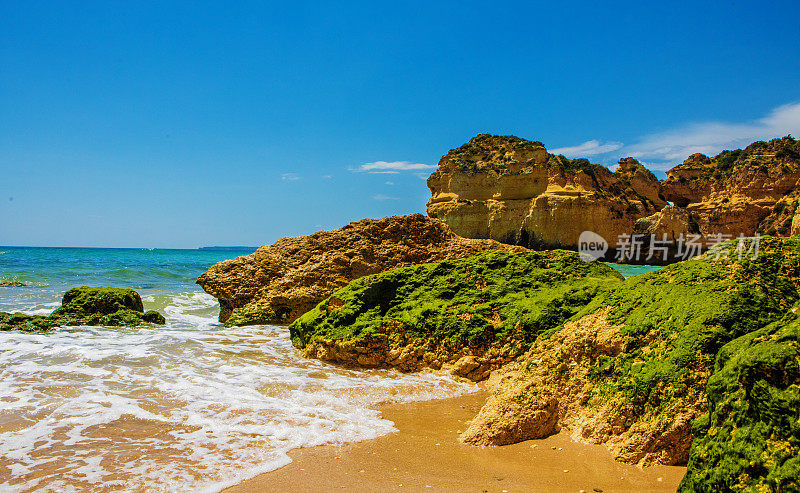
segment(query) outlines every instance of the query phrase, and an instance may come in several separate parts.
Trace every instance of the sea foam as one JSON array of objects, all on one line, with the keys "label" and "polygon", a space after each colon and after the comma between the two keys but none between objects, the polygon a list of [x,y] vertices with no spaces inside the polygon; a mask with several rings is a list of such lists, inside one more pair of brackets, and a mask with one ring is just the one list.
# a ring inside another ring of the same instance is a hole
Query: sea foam
[{"label": "sea foam", "polygon": [[174,295],[145,295],[145,308],[159,308],[169,321],[165,328],[117,328],[81,327],[61,328],[50,334],[0,333],[0,490],[70,491],[102,488],[141,491],[213,491],[289,463],[286,452],[295,448],[370,439],[394,431],[394,425],[369,408],[381,403],[450,397],[476,390],[476,386],[455,382],[445,374],[403,374],[386,370],[348,370],[301,357],[291,345],[286,328],[268,326],[225,328],[216,323],[217,301],[204,293],[193,292]]}]

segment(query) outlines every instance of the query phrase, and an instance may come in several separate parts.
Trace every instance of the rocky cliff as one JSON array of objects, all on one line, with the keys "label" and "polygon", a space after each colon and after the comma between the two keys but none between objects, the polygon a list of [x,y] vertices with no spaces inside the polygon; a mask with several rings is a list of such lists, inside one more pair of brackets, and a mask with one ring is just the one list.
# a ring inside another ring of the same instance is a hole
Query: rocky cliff
[{"label": "rocky cliff", "polygon": [[[442,157],[437,170],[427,180],[432,194],[427,206],[428,215],[444,220],[458,235],[473,238],[490,238],[506,243],[538,248],[577,248],[579,235],[584,231],[593,231],[615,246],[620,235],[640,234],[648,239],[652,233],[660,240],[666,234],[673,250],[679,234],[701,234],[703,245],[708,246],[712,235],[749,236],[759,233],[783,236],[800,232],[797,191],[800,187],[800,143],[791,137],[755,143],[742,150],[726,151],[712,158],[701,154],[693,155],[667,173],[668,177],[661,182],[633,158],[623,158],[614,172],[583,159],[572,159],[548,153],[542,144],[510,136],[496,136],[481,134]],[[608,259],[615,253],[612,247]]]},{"label": "rocky cliff", "polygon": [[217,263],[196,280],[206,292],[219,299],[221,308],[220,321],[230,325],[288,324],[353,279],[398,267],[470,256],[488,249],[520,251],[525,249],[487,240],[466,239],[456,235],[443,223],[420,214],[357,221],[334,231],[321,231],[308,236],[284,238],[271,245],[263,246],[252,254]]},{"label": "rocky cliff", "polygon": [[490,238],[503,242],[537,248],[575,248],[581,232],[588,230],[598,233],[608,240],[632,231],[636,219],[656,213],[667,204],[660,194],[660,185],[655,176],[633,159],[623,159],[616,173],[582,158],[573,160],[548,153],[542,144],[510,136],[494,136],[481,134],[457,149],[452,150],[440,160],[438,169],[427,180],[432,195],[427,206],[428,214],[446,222],[456,234],[472,238]]},{"label": "rocky cliff", "polygon": [[667,179],[662,182],[662,193],[666,199],[687,210],[694,218],[703,236],[717,234],[737,236],[741,234],[750,236],[756,233],[783,236],[791,235],[792,220],[797,207],[796,191],[800,188],[800,143],[790,136],[765,142],[756,142],[743,149],[723,152],[713,158],[700,154],[691,155],[686,161],[667,172]]}]

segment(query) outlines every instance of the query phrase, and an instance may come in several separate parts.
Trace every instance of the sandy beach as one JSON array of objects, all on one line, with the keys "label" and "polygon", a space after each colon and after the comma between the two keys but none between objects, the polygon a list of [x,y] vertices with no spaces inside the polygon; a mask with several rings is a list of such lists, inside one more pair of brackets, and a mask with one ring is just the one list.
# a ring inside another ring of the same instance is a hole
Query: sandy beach
[{"label": "sandy beach", "polygon": [[385,418],[394,422],[399,431],[373,440],[336,446],[323,446],[296,450],[290,453],[293,462],[283,468],[261,475],[224,491],[231,493],[278,491],[312,492],[321,491],[444,491],[511,492],[525,491],[576,492],[675,491],[685,471],[685,467],[663,466],[644,468],[616,462],[604,447],[574,443],[564,434],[502,447],[475,447],[458,443],[457,438],[467,421],[473,418],[485,400],[486,393],[479,393],[448,399],[382,406],[380,410]]}]

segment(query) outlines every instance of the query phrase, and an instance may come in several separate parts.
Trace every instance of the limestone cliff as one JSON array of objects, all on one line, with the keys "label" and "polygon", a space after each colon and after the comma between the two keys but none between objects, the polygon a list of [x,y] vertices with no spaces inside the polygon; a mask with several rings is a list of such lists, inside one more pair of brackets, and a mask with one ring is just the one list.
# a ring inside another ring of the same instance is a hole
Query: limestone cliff
[{"label": "limestone cliff", "polygon": [[743,149],[723,152],[713,158],[700,154],[691,155],[686,161],[667,172],[667,179],[661,183],[662,193],[667,200],[687,209],[697,222],[700,232],[705,236],[716,234],[737,236],[741,234],[748,236],[757,233],[784,236],[791,235],[791,224],[798,198],[792,194],[800,188],[800,142],[790,136],[766,142],[756,142]]},{"label": "limestone cliff", "polygon": [[660,185],[655,176],[632,158],[622,159],[616,173],[583,159],[572,160],[548,153],[542,144],[510,136],[495,136],[480,134],[458,149],[452,150],[440,160],[438,169],[430,176],[427,182],[432,194],[427,206],[429,216],[444,220],[456,234],[472,238],[490,238],[507,243],[539,248],[576,248],[580,233],[587,230],[596,232],[611,242],[621,234],[631,234],[636,219],[654,214],[667,204],[660,193]]},{"label": "limestone cliff", "polygon": [[463,258],[490,249],[519,252],[525,249],[487,240],[464,239],[456,235],[443,223],[418,214],[377,219],[366,219],[352,223],[334,231],[320,231],[309,236],[284,238],[271,245],[263,246],[252,254],[217,263],[196,280],[206,292],[219,299],[221,308],[220,321],[230,325],[288,324],[353,279],[398,267],[449,259]]},{"label": "limestone cliff", "polygon": [[675,241],[680,234],[698,233],[705,248],[709,247],[711,235],[751,236],[757,233],[784,236],[800,232],[796,192],[800,187],[800,143],[790,136],[766,142],[756,142],[742,150],[725,151],[714,157],[694,154],[668,172],[666,181],[660,181],[633,158],[622,158],[615,172],[584,159],[571,159],[548,153],[542,144],[514,137],[481,134],[441,158],[438,169],[427,180],[432,194],[427,206],[428,215],[444,220],[457,234],[472,238],[490,238],[506,243],[538,248],[576,248],[580,233],[588,230],[599,234],[614,246],[621,235],[640,234],[648,238],[668,233],[668,239]]}]

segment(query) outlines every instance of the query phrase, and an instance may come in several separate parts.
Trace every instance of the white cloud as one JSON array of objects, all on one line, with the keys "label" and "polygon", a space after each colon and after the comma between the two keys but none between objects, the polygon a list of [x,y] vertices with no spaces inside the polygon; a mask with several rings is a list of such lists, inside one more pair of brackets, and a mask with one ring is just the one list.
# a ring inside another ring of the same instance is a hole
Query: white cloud
[{"label": "white cloud", "polygon": [[331,179],[332,177],[332,175],[322,175],[321,177],[324,179]]},{"label": "white cloud", "polygon": [[299,180],[302,178],[301,177],[294,173],[284,173],[280,176],[282,180],[293,181]]},{"label": "white cloud", "polygon": [[709,122],[693,123],[663,132],[651,134],[644,137],[637,143],[623,148],[626,155],[662,160],[681,161],[690,155],[698,152],[709,155],[717,155],[721,150],[741,148],[755,141],[766,140],[791,134],[800,135],[800,102],[777,107],[765,116],[752,122],[741,123],[721,122]]},{"label": "white cloud", "polygon": [[648,160],[648,168],[655,170],[666,170],[683,161],[690,155],[699,152],[710,156],[717,155],[721,150],[743,148],[755,141],[766,140],[791,134],[800,135],[800,103],[793,103],[777,107],[763,117],[749,122],[700,122],[690,123],[661,132],[645,135],[633,144],[625,145],[620,142],[611,142],[601,143],[597,140],[591,140],[577,146],[558,148],[549,151],[555,154],[563,154],[568,157],[582,157],[596,155],[606,155],[605,159],[613,159],[629,156],[642,160]]},{"label": "white cloud", "polygon": [[419,163],[414,163],[407,161],[396,161],[392,162],[380,161],[365,163],[354,169],[351,168],[351,171],[361,172],[397,174],[403,171],[413,171],[430,169],[434,169],[438,166]]},{"label": "white cloud", "polygon": [[386,181],[385,183],[386,185],[393,186],[395,183],[391,181]]},{"label": "white cloud", "polygon": [[390,200],[399,200],[399,198],[398,197],[394,197],[381,194],[376,194],[371,197],[375,200],[381,201]]},{"label": "white cloud", "polygon": [[552,149],[548,151],[553,154],[562,154],[567,157],[572,158],[584,157],[594,155],[610,153],[624,146],[621,142],[607,142],[602,144],[597,140],[591,140],[582,144],[575,146]]}]

